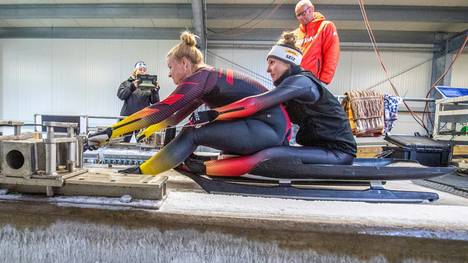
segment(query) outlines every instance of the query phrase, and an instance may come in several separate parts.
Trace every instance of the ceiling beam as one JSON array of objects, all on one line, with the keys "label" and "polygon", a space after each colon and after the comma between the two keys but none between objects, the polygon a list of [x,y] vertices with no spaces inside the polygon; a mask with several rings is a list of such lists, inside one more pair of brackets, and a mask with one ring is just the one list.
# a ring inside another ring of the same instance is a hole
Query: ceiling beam
[{"label": "ceiling beam", "polygon": [[[184,28],[147,28],[149,27],[133,28],[126,27],[122,28],[76,27],[59,27],[55,28],[33,27],[23,27],[11,28],[0,28],[0,38],[79,38],[104,39],[178,39],[180,32],[184,31]],[[421,44],[434,44],[434,33],[430,32],[394,31],[374,31],[375,36],[378,43],[398,43]],[[281,29],[255,29],[244,33],[234,34],[212,34],[208,32],[207,38],[214,41],[272,41],[272,43],[278,39],[282,31]],[[339,33],[341,42],[369,43],[369,38],[366,30],[340,30]]]},{"label": "ceiling beam", "polygon": [[[193,14],[191,4],[42,4],[29,4],[27,5],[1,5],[0,12],[0,19],[26,19],[81,18],[90,18],[94,19],[113,18],[192,18]],[[437,21],[441,23],[468,23],[468,7],[418,6],[367,5],[366,8],[370,21]],[[208,4],[206,8],[207,19],[263,19],[267,18],[279,20],[295,20],[294,13],[294,5],[286,4],[280,6],[272,13],[272,9],[277,5],[253,4]],[[330,19],[336,21],[359,21],[363,19],[358,5],[316,5],[316,9]]]},{"label": "ceiling beam", "polygon": [[[399,43],[422,44],[433,44],[434,40],[434,32],[412,31],[396,31],[374,30],[373,32],[378,43]],[[233,40],[266,41],[264,40],[274,41],[278,40],[283,30],[281,29],[255,29],[253,30],[245,31],[245,33],[227,34],[209,34],[208,36],[210,40]],[[340,41],[343,42],[370,43],[368,34],[366,30],[339,30]]]},{"label": "ceiling beam", "polygon": [[445,47],[448,53],[453,53],[451,52],[457,51],[461,48],[466,38],[468,38],[468,29],[460,33],[454,35],[449,38],[445,44],[446,44],[446,47]]},{"label": "ceiling beam", "polygon": [[179,38],[180,33],[186,29],[184,28],[152,28],[148,27],[140,28],[113,28],[107,27],[103,28],[95,27],[69,27],[53,28],[31,27],[20,27],[18,28],[0,28],[0,38],[45,38],[58,39],[62,38],[67,39],[71,38],[84,39],[82,38],[91,39],[167,39],[174,40]]},{"label": "ceiling beam", "polygon": [[192,18],[192,12],[190,4],[28,4],[20,5],[1,5],[0,12],[0,19],[48,19],[59,18],[63,19],[84,18],[94,19],[117,18]]},{"label": "ceiling beam", "polygon": [[207,48],[207,36],[206,9],[206,5],[205,0],[192,0],[193,20],[193,26],[195,30],[196,35],[200,37],[199,45],[201,52],[205,52]]},{"label": "ceiling beam", "polygon": [[[374,21],[427,21],[450,22],[468,22],[468,7],[448,7],[416,6],[401,6],[375,5],[371,6],[367,5],[366,9],[369,20]],[[274,5],[228,5],[214,4],[208,6],[208,19],[234,19],[254,17],[261,13],[268,15],[270,10],[273,9]],[[316,10],[332,20],[361,21],[362,17],[359,6],[355,5],[316,5]],[[280,20],[285,20],[296,19],[294,15],[294,5],[282,5],[269,17]],[[250,10],[247,15],[246,10]]]}]

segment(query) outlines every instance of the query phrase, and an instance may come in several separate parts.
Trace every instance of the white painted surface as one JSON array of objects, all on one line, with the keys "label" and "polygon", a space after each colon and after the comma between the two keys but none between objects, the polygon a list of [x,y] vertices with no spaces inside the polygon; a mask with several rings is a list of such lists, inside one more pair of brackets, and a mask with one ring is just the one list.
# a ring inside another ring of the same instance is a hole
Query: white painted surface
[{"label": "white painted surface", "polygon": [[175,87],[171,80],[167,77],[168,72],[165,60],[165,53],[177,42],[166,40],[97,40],[75,39],[6,39],[0,41],[2,49],[2,79],[3,95],[1,101],[1,118],[20,120],[28,122],[32,122],[34,113],[51,114],[118,116],[123,102],[118,99],[116,95],[120,83],[128,77],[136,61],[143,60],[147,63],[150,74],[158,74],[161,88],[161,98],[167,96]]},{"label": "white painted surface", "polygon": [[456,62],[454,64],[452,70],[452,86],[455,87],[464,87],[468,88],[468,54],[464,54],[460,55]]}]

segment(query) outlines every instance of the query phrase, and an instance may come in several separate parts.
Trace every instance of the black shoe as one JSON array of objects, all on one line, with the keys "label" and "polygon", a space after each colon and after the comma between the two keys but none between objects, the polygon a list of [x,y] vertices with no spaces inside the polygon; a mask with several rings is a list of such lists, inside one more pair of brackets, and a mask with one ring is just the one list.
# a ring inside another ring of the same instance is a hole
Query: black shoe
[{"label": "black shoe", "polygon": [[118,173],[129,174],[142,174],[141,170],[140,170],[139,166],[132,166],[134,167],[125,168],[127,169],[118,170]]},{"label": "black shoe", "polygon": [[190,155],[184,162],[185,166],[189,169],[189,171],[195,174],[200,175],[206,174],[206,166],[204,165],[204,161],[206,160],[196,158],[196,156],[194,155]]}]

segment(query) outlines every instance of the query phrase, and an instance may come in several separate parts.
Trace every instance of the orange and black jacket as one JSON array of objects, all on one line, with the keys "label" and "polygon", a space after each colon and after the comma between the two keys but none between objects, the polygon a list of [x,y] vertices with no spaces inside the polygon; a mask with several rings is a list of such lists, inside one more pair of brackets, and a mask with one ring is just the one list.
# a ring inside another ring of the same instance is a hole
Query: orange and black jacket
[{"label": "orange and black jacket", "polygon": [[327,84],[331,83],[339,60],[340,49],[339,44],[339,37],[335,26],[331,21],[325,20],[324,16],[318,12],[314,12],[314,20],[309,23],[305,26],[301,24],[295,32],[297,38],[297,42],[303,53],[303,58],[301,64],[303,68],[311,72],[321,81]]}]

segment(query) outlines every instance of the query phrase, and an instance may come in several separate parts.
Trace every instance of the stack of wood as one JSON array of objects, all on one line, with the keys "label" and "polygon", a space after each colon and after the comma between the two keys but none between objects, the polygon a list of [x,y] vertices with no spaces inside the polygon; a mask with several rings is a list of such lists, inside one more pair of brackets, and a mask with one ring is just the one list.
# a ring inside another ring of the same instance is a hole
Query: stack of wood
[{"label": "stack of wood", "polygon": [[368,90],[363,90],[361,91],[352,91],[345,93],[346,97],[343,101],[343,106],[348,114],[353,134],[357,136],[381,136],[385,128],[384,113],[384,96],[376,91]]}]

